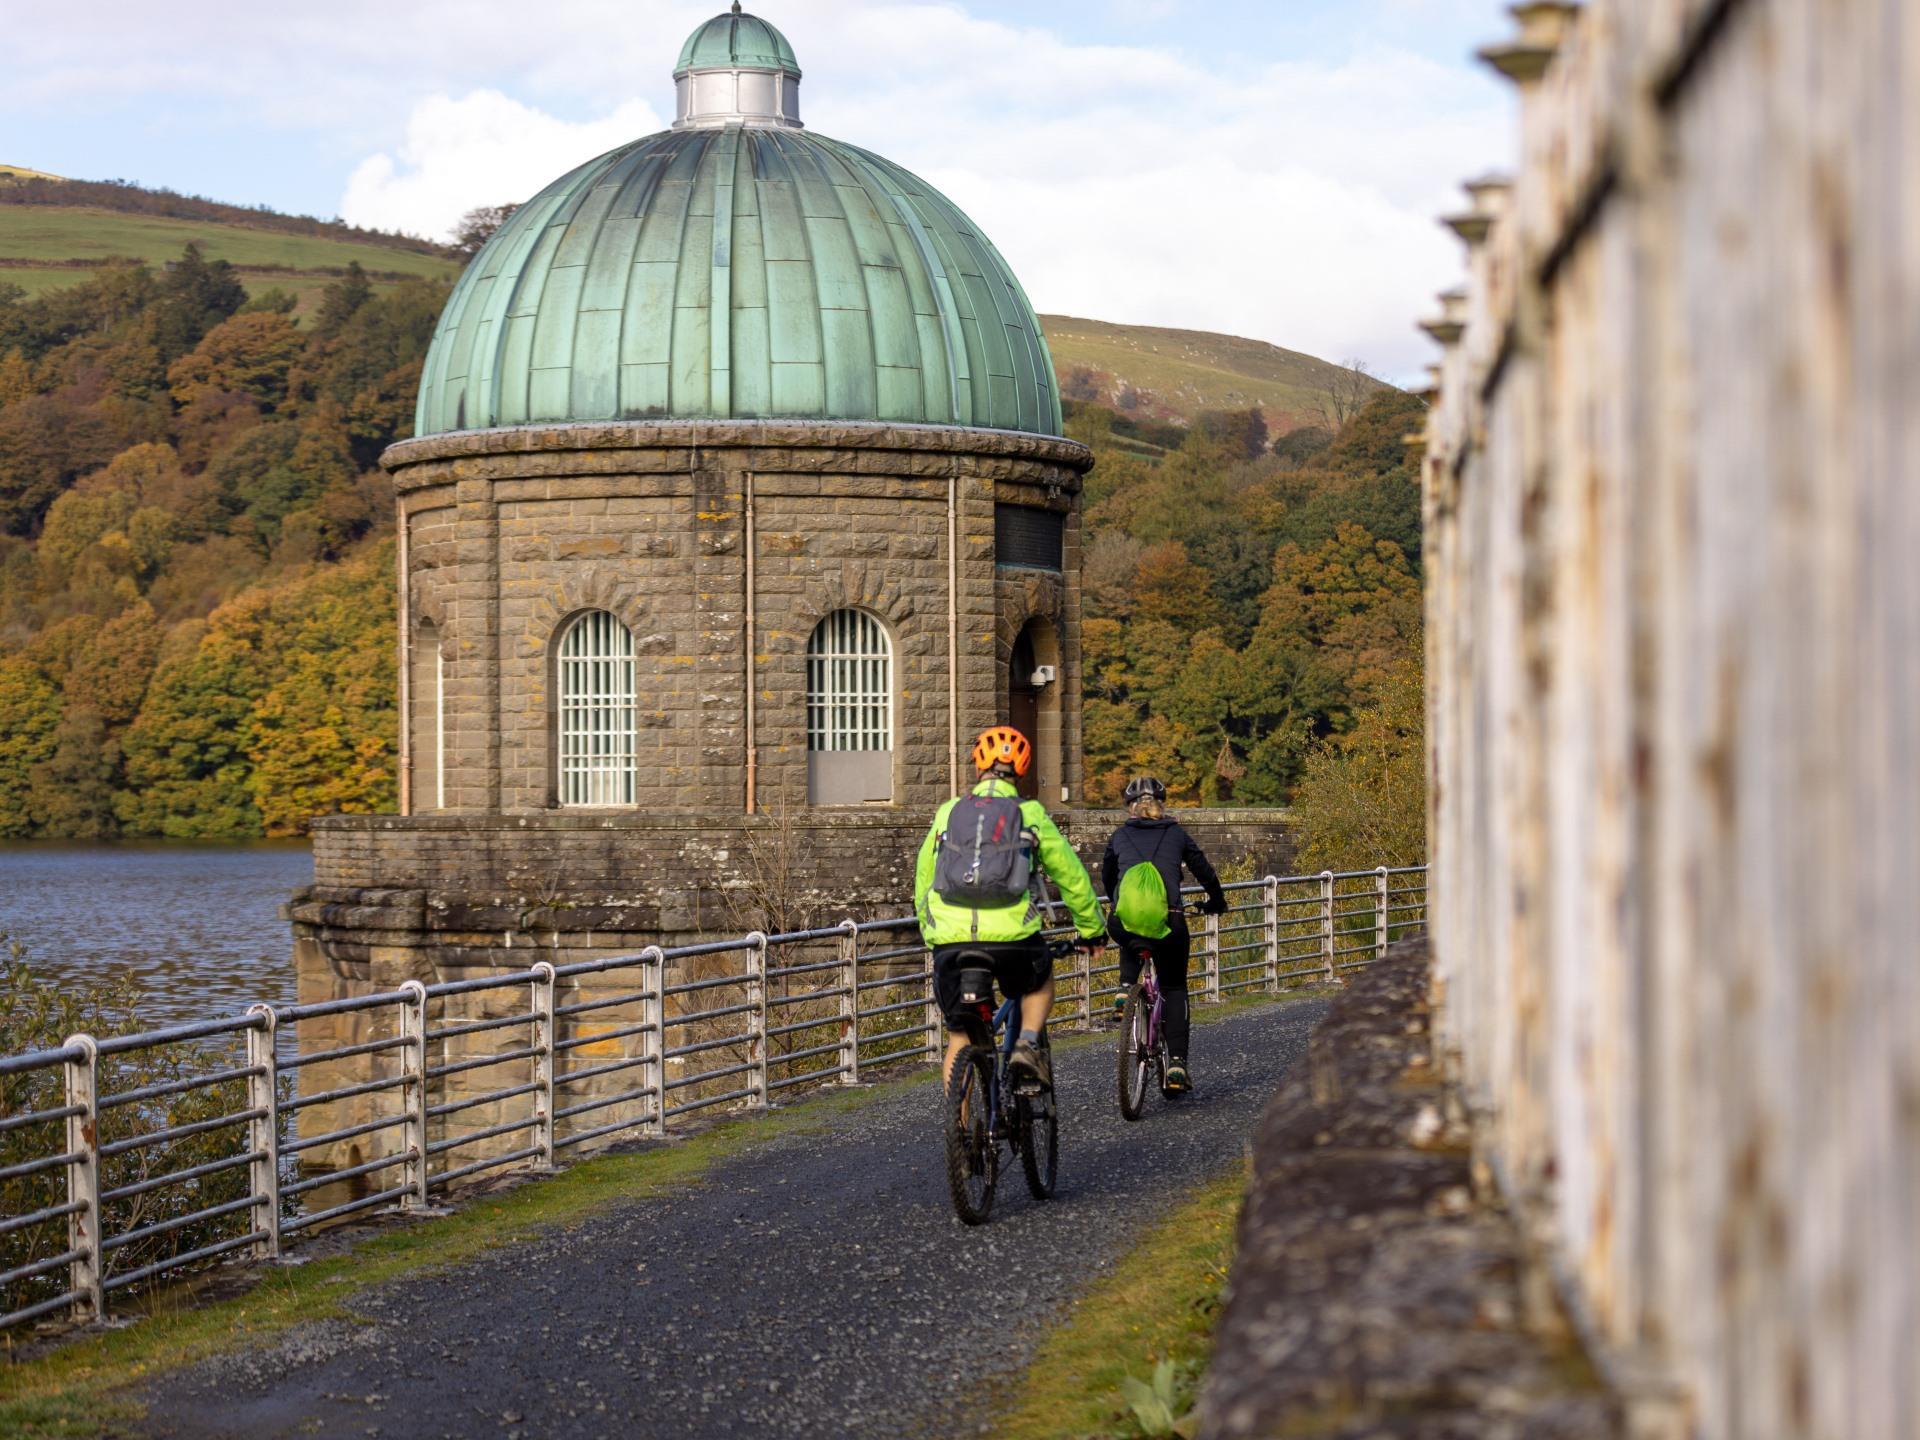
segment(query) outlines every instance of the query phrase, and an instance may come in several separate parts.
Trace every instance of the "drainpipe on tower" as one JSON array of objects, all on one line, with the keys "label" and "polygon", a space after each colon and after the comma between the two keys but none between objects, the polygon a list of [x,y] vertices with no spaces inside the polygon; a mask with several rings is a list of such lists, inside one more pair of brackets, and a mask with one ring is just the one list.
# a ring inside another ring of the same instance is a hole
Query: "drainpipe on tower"
[{"label": "drainpipe on tower", "polygon": [[745,649],[744,660],[745,696],[745,813],[750,816],[755,813],[757,804],[756,671],[755,643],[756,637],[756,604],[755,561],[756,539],[754,476],[749,471],[744,477],[745,604],[744,611]]},{"label": "drainpipe on tower", "polygon": [[949,579],[948,609],[949,671],[949,753],[951,794],[960,794],[959,735],[959,688],[958,665],[959,631],[957,591],[958,587],[958,476],[950,475],[947,507]]}]

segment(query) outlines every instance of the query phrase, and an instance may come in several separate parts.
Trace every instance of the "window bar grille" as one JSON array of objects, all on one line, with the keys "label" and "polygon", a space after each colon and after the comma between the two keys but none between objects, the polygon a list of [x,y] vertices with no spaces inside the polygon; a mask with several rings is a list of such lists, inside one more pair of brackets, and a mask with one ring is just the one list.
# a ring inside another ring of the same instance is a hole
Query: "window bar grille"
[{"label": "window bar grille", "polygon": [[890,640],[879,620],[861,611],[843,610],[832,613],[816,627],[808,648],[808,745],[815,752],[884,751],[892,749],[893,711]]},{"label": "window bar grille", "polygon": [[561,803],[568,806],[605,807],[632,805],[635,799],[635,671],[633,638],[625,625],[609,612],[597,611],[581,616],[567,632],[560,655],[560,693]]}]

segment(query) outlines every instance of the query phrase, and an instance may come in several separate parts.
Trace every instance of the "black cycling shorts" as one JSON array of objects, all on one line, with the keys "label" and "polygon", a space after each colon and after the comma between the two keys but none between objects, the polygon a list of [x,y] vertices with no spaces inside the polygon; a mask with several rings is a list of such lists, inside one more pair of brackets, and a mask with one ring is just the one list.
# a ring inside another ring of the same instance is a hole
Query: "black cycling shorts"
[{"label": "black cycling shorts", "polygon": [[1037,934],[1027,940],[996,943],[970,943],[937,947],[932,953],[936,1000],[949,1029],[961,1029],[969,1018],[960,1004],[960,978],[963,968],[990,968],[1003,996],[1016,1000],[1044,986],[1052,976],[1052,963],[1044,937]]}]

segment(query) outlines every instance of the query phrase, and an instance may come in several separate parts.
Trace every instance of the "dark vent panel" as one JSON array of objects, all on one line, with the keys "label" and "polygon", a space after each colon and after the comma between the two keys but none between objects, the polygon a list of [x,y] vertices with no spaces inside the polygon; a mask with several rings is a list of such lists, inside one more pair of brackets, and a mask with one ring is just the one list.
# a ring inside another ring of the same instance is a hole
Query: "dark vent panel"
[{"label": "dark vent panel", "polygon": [[1058,571],[1063,570],[1065,514],[1043,508],[1017,505],[998,505],[996,509],[996,556],[997,564]]}]

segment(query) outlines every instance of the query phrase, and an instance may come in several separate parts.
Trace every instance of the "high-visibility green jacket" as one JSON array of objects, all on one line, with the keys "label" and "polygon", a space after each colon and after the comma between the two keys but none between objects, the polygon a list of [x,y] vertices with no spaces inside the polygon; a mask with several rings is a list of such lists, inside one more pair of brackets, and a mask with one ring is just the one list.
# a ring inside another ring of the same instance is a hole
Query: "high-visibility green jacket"
[{"label": "high-visibility green jacket", "polygon": [[[947,901],[933,889],[938,849],[957,798],[942,804],[918,854],[915,887],[915,906],[925,943],[930,947],[971,942],[1000,943],[1027,939],[1044,929],[1041,912],[1030,895],[1001,907],[979,908]],[[1044,873],[1057,887],[1081,937],[1096,939],[1105,934],[1104,922],[1091,879],[1082,862],[1038,801],[1022,801],[1023,830],[1036,852],[1032,857],[1035,870]],[[1017,797],[1017,789],[1005,780],[988,778],[970,792],[976,796]]]}]

